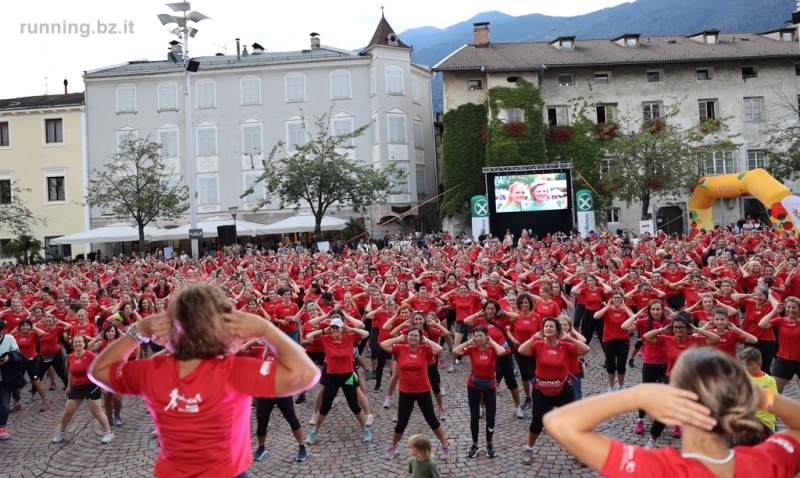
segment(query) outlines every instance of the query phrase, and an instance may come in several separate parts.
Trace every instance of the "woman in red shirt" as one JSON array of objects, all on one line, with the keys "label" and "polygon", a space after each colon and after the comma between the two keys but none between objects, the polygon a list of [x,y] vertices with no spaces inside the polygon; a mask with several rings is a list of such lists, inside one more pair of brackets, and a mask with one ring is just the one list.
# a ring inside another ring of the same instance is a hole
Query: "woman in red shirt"
[{"label": "woman in red shirt", "polygon": [[79,405],[85,400],[91,412],[105,433],[101,441],[104,445],[114,439],[115,435],[111,430],[107,417],[102,411],[100,402],[101,396],[101,388],[92,382],[88,375],[90,365],[97,357],[94,353],[87,350],[88,340],[85,336],[79,334],[72,337],[71,344],[74,352],[68,356],[69,372],[69,382],[66,392],[67,399],[61,420],[60,428],[52,440],[53,443],[60,443],[66,435],[66,430]]},{"label": "woman in red shirt", "polygon": [[[120,415],[123,403],[121,395],[104,389],[103,394],[104,410],[110,425],[121,426],[123,421]],[[101,334],[90,341],[87,349],[93,352],[102,352],[112,343],[117,340],[122,336],[122,332],[113,324],[106,325]],[[141,348],[129,355],[128,360],[134,360],[139,358]]]},{"label": "woman in red shirt", "polygon": [[[732,477],[789,478],[800,472],[800,403],[781,395],[775,395],[754,384],[742,366],[732,358],[711,348],[694,348],[683,354],[676,365],[671,386],[645,384],[613,395],[602,395],[577,402],[548,414],[544,422],[550,435],[577,458],[606,478],[725,478]],[[686,439],[681,442],[680,453],[671,447],[660,450],[644,450],[634,445],[621,443],[595,431],[599,425],[636,407],[642,407],[658,419],[668,424],[685,426]],[[760,409],[770,411],[783,420],[788,429],[773,436],[758,446],[729,448],[729,437],[758,433],[762,428],[761,422],[754,414]]]},{"label": "woman in red shirt", "polygon": [[778,301],[765,286],[756,286],[752,294],[733,294],[731,297],[740,301],[740,305],[745,309],[742,329],[754,335],[759,341],[754,345],[762,353],[762,371],[771,375],[771,366],[775,356],[776,348],[776,339],[773,330],[759,327],[759,323],[771,312],[779,305]]},{"label": "woman in red shirt", "polygon": [[[583,357],[576,357],[570,361],[569,366],[570,379],[574,394],[574,399],[578,400],[582,399],[582,378],[583,370],[582,363]],[[560,315],[558,319],[564,332],[574,338],[583,343],[586,341],[582,335],[574,330],[572,319],[566,315]]]},{"label": "woman in red shirt", "polygon": [[737,345],[741,343],[756,344],[758,340],[755,336],[744,331],[736,326],[728,320],[729,312],[721,308],[714,309],[713,318],[703,326],[704,329],[711,330],[719,336],[719,340],[714,347],[736,359],[737,357]]},{"label": "woman in red shirt", "polygon": [[[455,321],[455,338],[454,345],[460,344],[464,336],[470,333],[470,328],[464,324],[464,319],[481,309],[482,302],[481,297],[477,292],[470,290],[470,287],[465,283],[460,283],[458,288],[444,294],[441,298],[448,298],[449,300],[447,307],[456,311]],[[447,373],[454,373],[456,365],[460,364],[459,355],[454,352],[452,353],[453,361]]]},{"label": "woman in red shirt", "polygon": [[[602,309],[594,314],[594,319],[604,321],[602,342],[606,360],[606,367],[609,393],[624,388],[626,368],[626,361],[630,347],[630,339],[628,331],[621,327],[628,319],[634,315],[624,302],[624,292],[618,289],[612,293],[611,302]],[[615,386],[615,377],[618,384]]]},{"label": "woman in red shirt", "polygon": [[495,454],[492,445],[492,439],[495,427],[496,407],[496,382],[495,371],[498,358],[503,356],[508,352],[490,337],[488,330],[485,326],[476,326],[473,330],[471,339],[453,348],[453,354],[462,354],[469,357],[472,369],[467,381],[467,395],[470,412],[470,426],[473,443],[467,454],[468,458],[475,458],[479,452],[478,443],[479,436],[480,404],[482,399],[485,405],[486,429],[486,444],[484,449],[488,457],[493,458]]},{"label": "woman in red shirt", "polygon": [[727,317],[736,317],[738,320],[738,310],[716,300],[711,293],[706,293],[701,295],[698,301],[684,311],[690,313],[695,326],[702,327],[714,321],[715,313],[718,308],[727,313]]},{"label": "woman in red shirt", "polygon": [[541,318],[537,313],[533,312],[534,308],[534,300],[532,295],[528,293],[522,293],[517,298],[517,318],[511,318],[511,326],[508,332],[508,336],[514,346],[513,349],[514,357],[519,368],[520,376],[526,398],[520,407],[524,410],[530,408],[532,404],[530,382],[533,379],[535,371],[535,362],[533,358],[528,356],[524,356],[518,353],[519,346],[541,330]]},{"label": "woman in red shirt", "polygon": [[[785,387],[795,374],[800,377],[800,299],[791,295],[785,299],[785,305],[776,307],[759,322],[759,327],[765,329],[773,328],[778,331],[780,338],[779,347],[772,374],[775,379],[779,393],[783,393]],[[782,308],[785,312],[785,318],[777,315]]]},{"label": "woman in red shirt", "polygon": [[[26,371],[34,388],[39,394],[43,403],[38,411],[43,412],[51,408],[47,402],[46,392],[42,384],[39,376],[40,370],[40,365],[36,348],[39,341],[40,336],[44,335],[43,331],[34,328],[32,323],[29,319],[25,319],[18,325],[18,332],[13,335],[19,348],[20,353],[25,356],[29,360]],[[25,403],[32,403],[35,397],[32,393],[29,398],[25,400]]]},{"label": "woman in red shirt", "polygon": [[569,368],[572,361],[579,355],[584,355],[591,350],[586,344],[567,334],[562,330],[560,322],[557,318],[548,317],[543,320],[543,330],[520,346],[519,353],[526,356],[531,356],[535,358],[537,366],[536,371],[536,383],[533,394],[532,418],[528,434],[527,445],[523,453],[523,463],[529,465],[533,462],[533,446],[543,428],[543,416],[554,407],[560,407],[572,402],[574,398],[574,393],[568,379],[570,372]]},{"label": "woman in red shirt", "polygon": [[605,295],[612,292],[612,288],[605,284],[601,284],[595,275],[589,274],[586,278],[572,289],[572,293],[584,303],[584,310],[583,315],[580,321],[576,319],[576,323],[582,324],[581,332],[587,340],[587,346],[591,341],[596,330],[599,339],[602,341],[603,335],[603,322],[594,320],[593,315],[603,308]]},{"label": "woman in red shirt", "polygon": [[[69,331],[72,326],[71,324],[58,320],[52,315],[46,315],[41,324],[37,324],[38,328],[44,333],[40,335],[39,343],[40,349],[39,353],[41,367],[39,373],[40,378],[52,367],[57,375],[62,380],[65,390],[68,384],[68,380],[64,356],[61,352],[61,346],[59,339],[65,331]],[[55,383],[51,381],[50,390],[55,390]]]},{"label": "woman in red shirt", "polygon": [[442,353],[442,348],[435,342],[424,337],[422,329],[416,326],[411,326],[404,335],[381,342],[381,348],[396,358],[400,391],[397,423],[394,430],[391,444],[386,453],[385,458],[390,459],[398,454],[397,444],[401,440],[410,418],[415,403],[417,403],[428,425],[441,443],[442,449],[442,458],[447,460],[450,456],[450,452],[443,429],[436,416],[431,397],[432,388],[428,375],[428,365],[432,360],[435,372],[435,357]]}]

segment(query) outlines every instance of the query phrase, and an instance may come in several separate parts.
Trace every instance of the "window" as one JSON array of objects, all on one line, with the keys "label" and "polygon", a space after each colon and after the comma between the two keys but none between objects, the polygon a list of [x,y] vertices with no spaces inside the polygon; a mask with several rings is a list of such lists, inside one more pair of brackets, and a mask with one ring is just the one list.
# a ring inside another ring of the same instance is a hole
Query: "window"
[{"label": "window", "polygon": [[781,40],[784,42],[792,42],[793,40],[793,36],[792,32],[782,32],[781,35]]},{"label": "window", "polygon": [[742,77],[745,79],[752,78],[758,78],[758,68],[753,66],[750,66],[746,67],[742,67],[741,69],[742,73]]},{"label": "window", "polygon": [[118,153],[122,153],[127,150],[130,146],[126,145],[126,141],[134,141],[138,138],[138,134],[136,130],[125,130],[123,131],[117,131],[117,145]]},{"label": "window", "polygon": [[425,169],[418,168],[416,171],[416,189],[418,195],[426,195]]},{"label": "window", "polygon": [[409,184],[408,180],[409,166],[406,164],[397,164],[397,168],[399,171],[399,178],[393,178],[393,183],[394,183],[392,192],[395,194],[409,194]]},{"label": "window", "polygon": [[260,151],[262,150],[261,132],[261,124],[256,125],[247,125],[243,126],[243,144],[245,152],[250,152],[255,150]]},{"label": "window", "polygon": [[253,187],[253,192],[247,195],[244,200],[246,203],[250,203],[257,202],[264,199],[264,188],[263,183],[256,184],[256,181],[260,174],[246,174],[244,177],[244,189],[245,191],[252,187]]},{"label": "window", "polygon": [[46,137],[46,143],[63,143],[63,128],[62,119],[58,118],[58,119],[45,119]]},{"label": "window", "polygon": [[[342,119],[335,119],[332,121],[333,133],[334,136],[339,136],[348,134],[353,132],[353,124],[351,118],[346,118]],[[351,138],[343,143],[341,144],[345,145],[353,145],[353,138]]]},{"label": "window", "polygon": [[702,153],[698,153],[698,159],[701,167],[701,171],[705,170],[705,175],[717,175],[730,174],[734,172],[733,161],[733,152],[704,152]]},{"label": "window", "polygon": [[260,95],[260,78],[246,78],[241,80],[241,101],[243,105],[248,104],[258,104],[261,102]]},{"label": "window", "polygon": [[387,93],[391,95],[404,95],[403,82],[403,70],[396,68],[386,68],[387,86]]},{"label": "window", "polygon": [[709,80],[713,79],[713,73],[711,69],[704,68],[706,69],[698,69],[696,70],[697,80]]},{"label": "window", "polygon": [[7,147],[10,145],[9,132],[9,122],[0,122],[0,147]]},{"label": "window", "polygon": [[415,148],[420,149],[424,149],[423,136],[423,128],[422,123],[414,122],[413,126],[414,130],[414,142]]},{"label": "window", "polygon": [[47,182],[47,202],[65,202],[65,176],[50,176],[46,178]]},{"label": "window", "polygon": [[573,49],[573,42],[570,40],[562,40],[561,45],[562,45],[562,49],[571,50]]},{"label": "window", "polygon": [[212,82],[197,82],[197,108],[214,107],[215,105],[215,84]]},{"label": "window", "polygon": [[406,137],[406,133],[405,116],[388,116],[389,130],[389,143],[397,143],[404,144],[407,142]]},{"label": "window", "polygon": [[601,160],[600,171],[600,177],[602,178],[611,173],[611,165],[612,159],[607,157]]},{"label": "window", "polygon": [[12,184],[10,179],[0,179],[0,204],[11,204],[12,200]]},{"label": "window", "polygon": [[506,108],[507,122],[510,123],[519,123],[523,122],[522,110],[519,108]]},{"label": "window", "polygon": [[369,69],[369,95],[372,96],[376,94],[376,84],[375,69],[374,67]]},{"label": "window", "polygon": [[638,44],[638,39],[635,37],[629,37],[625,39],[626,45],[628,47],[636,47]]},{"label": "window", "polygon": [[480,79],[475,79],[471,80],[467,80],[467,86],[468,90],[479,90],[483,89],[482,80]]},{"label": "window", "polygon": [[177,110],[177,85],[173,84],[168,84],[166,85],[159,85],[158,89],[159,93],[159,111],[170,110]]},{"label": "window", "polygon": [[197,155],[215,155],[217,150],[216,145],[216,130],[212,128],[206,128],[202,129],[198,129],[198,144]]},{"label": "window", "polygon": [[159,131],[159,141],[161,145],[161,155],[165,157],[178,157],[178,134],[177,130],[171,130],[169,131]]},{"label": "window", "polygon": [[411,77],[412,99],[413,102],[420,103],[421,101],[420,81],[418,77],[413,76]]},{"label": "window", "polygon": [[650,83],[658,83],[662,81],[661,78],[661,72],[659,71],[647,71],[646,74],[647,82]]},{"label": "window", "polygon": [[716,100],[698,100],[698,106],[699,118],[701,122],[710,119],[716,118]]},{"label": "window", "polygon": [[605,123],[614,121],[614,105],[596,105],[597,123]]},{"label": "window", "polygon": [[350,98],[350,76],[349,72],[336,72],[331,74],[331,94],[332,98]]},{"label": "window", "polygon": [[558,80],[559,86],[569,86],[574,85],[573,80],[573,75],[571,74],[561,74],[559,75],[558,76]]},{"label": "window", "polygon": [[286,77],[286,101],[305,101],[305,94],[304,75],[291,75]]},{"label": "window", "polygon": [[306,145],[307,141],[306,131],[302,122],[294,122],[292,123],[288,123],[287,128],[287,141],[289,150],[293,150],[299,147]]},{"label": "window", "polygon": [[607,215],[607,222],[610,223],[616,223],[620,222],[620,208],[616,207],[611,207],[606,209]]},{"label": "window", "polygon": [[45,252],[46,258],[51,259],[59,259],[72,256],[71,245],[62,245],[52,244],[51,241],[62,236],[50,236],[45,238]]},{"label": "window", "polygon": [[657,102],[648,102],[643,104],[643,120],[650,120],[655,119],[660,117],[660,104]]},{"label": "window", "polygon": [[379,141],[378,134],[377,115],[373,114],[371,118],[370,129],[371,144],[377,144]]},{"label": "window", "polygon": [[748,170],[752,170],[758,168],[765,168],[764,152],[760,151],[748,151]]},{"label": "window", "polygon": [[117,112],[135,112],[135,88],[131,86],[126,87],[117,87]]},{"label": "window", "polygon": [[567,107],[563,106],[558,106],[554,107],[547,107],[548,119],[548,124],[551,126],[564,125],[568,125],[567,116]]},{"label": "window", "polygon": [[218,204],[217,177],[198,177],[199,185],[199,204],[205,205],[210,204]]},{"label": "window", "polygon": [[762,111],[762,98],[744,98],[744,107],[745,115],[744,122],[758,122],[763,120]]},{"label": "window", "polygon": [[594,80],[595,84],[609,84],[610,82],[610,73],[606,72],[600,72],[594,74]]},{"label": "window", "polygon": [[706,35],[706,43],[709,44],[716,44],[717,42],[717,36],[715,35]]}]

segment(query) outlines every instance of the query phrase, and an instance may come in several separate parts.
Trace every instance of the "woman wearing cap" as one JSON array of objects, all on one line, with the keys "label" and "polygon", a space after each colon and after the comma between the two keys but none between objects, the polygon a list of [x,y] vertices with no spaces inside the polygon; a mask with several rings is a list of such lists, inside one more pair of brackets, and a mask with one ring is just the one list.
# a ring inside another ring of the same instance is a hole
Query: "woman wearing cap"
[{"label": "woman wearing cap", "polygon": [[382,342],[381,348],[396,358],[397,367],[400,378],[400,394],[398,408],[398,417],[393,436],[391,445],[386,453],[386,458],[390,459],[397,455],[397,444],[401,439],[406,428],[415,404],[418,404],[423,416],[433,432],[440,441],[442,446],[442,458],[447,460],[450,456],[450,451],[442,427],[436,416],[431,397],[432,387],[428,376],[429,364],[437,374],[435,357],[442,353],[442,348],[434,341],[428,339],[424,336],[421,328],[413,325],[401,336]]},{"label": "woman wearing cap", "polygon": [[334,399],[341,387],[350,409],[357,419],[362,430],[362,438],[365,443],[371,441],[371,432],[366,426],[366,415],[358,403],[357,389],[359,385],[357,375],[354,368],[353,350],[363,338],[369,336],[368,332],[361,329],[345,327],[341,318],[335,318],[330,321],[329,327],[325,329],[314,331],[307,335],[307,339],[315,340],[322,344],[326,354],[325,359],[328,382],[325,388],[322,403],[314,427],[306,438],[305,444],[313,444],[319,434],[319,430],[332,407]]}]

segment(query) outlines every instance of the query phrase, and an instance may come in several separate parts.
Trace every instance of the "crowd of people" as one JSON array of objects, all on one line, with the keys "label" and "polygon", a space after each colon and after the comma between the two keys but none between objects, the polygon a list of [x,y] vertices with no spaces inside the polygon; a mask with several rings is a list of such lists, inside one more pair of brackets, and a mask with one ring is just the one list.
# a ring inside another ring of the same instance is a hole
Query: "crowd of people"
[{"label": "crowd of people", "polygon": [[[795,402],[778,396],[800,370],[800,282],[796,239],[788,233],[748,227],[738,234],[720,226],[691,238],[685,235],[630,236],[599,233],[587,238],[557,234],[538,239],[530,231],[498,240],[487,234],[468,241],[445,233],[387,241],[383,249],[337,244],[325,253],[283,246],[279,251],[251,246],[208,254],[198,260],[158,255],[39,265],[5,265],[0,292],[0,440],[9,440],[9,414],[39,399],[45,413],[59,387],[68,399],[53,443],[64,439],[72,416],[84,400],[103,430],[102,443],[115,439],[112,427],[123,426],[124,395],[141,395],[150,409],[162,449],[173,452],[156,463],[156,476],[181,476],[181,465],[201,472],[209,463],[196,459],[197,444],[179,443],[187,419],[201,429],[225,419],[233,423],[222,439],[248,449],[251,396],[256,413],[256,449],[244,456],[207,443],[217,476],[243,476],[252,459],[263,459],[270,414],[277,405],[297,441],[299,462],[324,432],[324,423],[341,391],[365,442],[373,440],[368,393],[386,393],[384,408],[391,408],[398,391],[396,425],[384,458],[393,460],[416,407],[440,444],[439,456],[446,461],[451,453],[439,375],[468,367],[466,382],[461,390],[448,390],[449,399],[468,404],[472,442],[467,457],[496,456],[493,446],[499,400],[513,400],[514,417],[523,420],[530,409],[527,442],[520,443],[522,463],[534,462],[534,446],[544,427],[582,462],[610,476],[622,476],[635,460],[666,465],[681,457],[660,447],[659,440],[668,425],[674,438],[683,438],[685,454],[713,472],[692,476],[725,476],[728,444],[760,446],[740,455],[800,470],[800,425]],[[630,425],[636,434],[644,434],[648,414],[652,420],[645,450],[636,451],[592,431],[603,420],[637,408],[640,414]],[[414,470],[431,470],[432,444],[416,434],[409,441]],[[607,394],[583,400],[581,378],[601,367],[606,370]],[[318,382],[313,413],[305,437],[295,407]],[[638,366],[644,385],[628,390],[625,376]],[[588,363],[590,346],[603,350],[604,363]],[[776,415],[791,431],[774,436]],[[502,381],[510,394],[495,393]],[[482,446],[480,420],[486,420]]]}]

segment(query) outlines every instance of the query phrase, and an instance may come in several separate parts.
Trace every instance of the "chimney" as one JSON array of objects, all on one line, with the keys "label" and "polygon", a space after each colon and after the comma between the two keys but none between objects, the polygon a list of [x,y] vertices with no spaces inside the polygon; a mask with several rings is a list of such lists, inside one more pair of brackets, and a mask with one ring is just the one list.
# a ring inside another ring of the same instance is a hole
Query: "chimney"
[{"label": "chimney", "polygon": [[236,38],[237,57],[237,60],[241,60],[240,40],[239,38]]},{"label": "chimney", "polygon": [[474,31],[474,46],[478,47],[485,46],[490,46],[490,41],[489,22],[482,22],[480,23],[473,23]]},{"label": "chimney", "polygon": [[321,42],[318,34],[312,32],[311,37],[311,48],[312,50],[320,48]]},{"label": "chimney", "polygon": [[68,80],[66,79],[65,78],[63,82],[64,88],[64,94],[67,95],[68,93],[67,87],[68,83]]},{"label": "chimney", "polygon": [[247,46],[245,45],[244,44],[243,49],[242,56],[249,56],[249,54],[247,50]]}]

